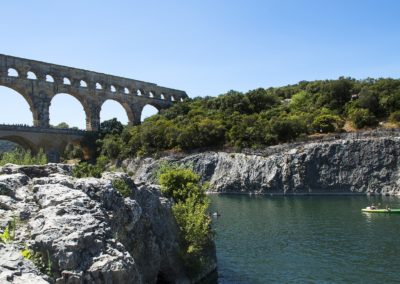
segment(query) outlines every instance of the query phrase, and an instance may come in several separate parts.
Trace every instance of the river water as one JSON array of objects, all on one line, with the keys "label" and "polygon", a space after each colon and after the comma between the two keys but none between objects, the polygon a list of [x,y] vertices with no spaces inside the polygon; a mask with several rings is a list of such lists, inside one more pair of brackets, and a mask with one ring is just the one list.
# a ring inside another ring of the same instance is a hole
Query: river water
[{"label": "river water", "polygon": [[219,283],[400,283],[400,214],[363,214],[360,209],[372,203],[400,208],[400,197],[336,196],[297,196],[283,197],[215,195],[211,197],[211,210],[220,212],[221,216],[213,219],[213,226],[216,232],[215,238],[217,249]]}]

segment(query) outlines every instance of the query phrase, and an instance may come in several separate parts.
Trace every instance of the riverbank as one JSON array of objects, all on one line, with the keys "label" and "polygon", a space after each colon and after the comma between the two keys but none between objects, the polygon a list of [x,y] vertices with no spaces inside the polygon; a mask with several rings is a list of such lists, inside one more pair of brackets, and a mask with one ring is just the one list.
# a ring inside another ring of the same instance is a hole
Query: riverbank
[{"label": "riverbank", "polygon": [[390,131],[391,135],[384,134],[378,135],[345,135],[335,138],[305,143],[286,144],[263,151],[264,154],[234,153],[210,151],[182,156],[173,155],[156,160],[151,158],[130,160],[126,160],[122,164],[128,172],[132,172],[136,182],[141,183],[154,179],[153,174],[161,163],[166,162],[189,166],[201,176],[203,182],[209,182],[209,193],[240,194],[292,195],[335,194],[359,194],[382,195],[400,195],[400,135],[397,131]]}]

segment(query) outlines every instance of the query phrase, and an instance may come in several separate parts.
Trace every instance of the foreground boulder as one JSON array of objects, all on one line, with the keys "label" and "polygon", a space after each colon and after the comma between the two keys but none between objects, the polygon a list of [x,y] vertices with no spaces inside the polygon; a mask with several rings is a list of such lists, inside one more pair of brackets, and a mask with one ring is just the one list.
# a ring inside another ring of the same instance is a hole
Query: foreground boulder
[{"label": "foreground boulder", "polygon": [[[76,179],[69,176],[70,167],[57,165],[22,167],[8,165],[0,169],[0,227],[5,228],[7,223],[16,228],[9,240],[0,245],[0,283],[158,283],[189,283],[194,282],[188,278],[181,260],[178,230],[170,209],[171,205],[169,200],[162,197],[157,187],[146,185],[136,187],[127,175],[120,173],[105,173],[101,179],[90,178]],[[123,197],[111,182],[115,179],[124,180],[131,190],[130,197]],[[216,268],[216,264],[212,263],[204,275]],[[31,253],[28,257],[22,257],[22,251]]]}]

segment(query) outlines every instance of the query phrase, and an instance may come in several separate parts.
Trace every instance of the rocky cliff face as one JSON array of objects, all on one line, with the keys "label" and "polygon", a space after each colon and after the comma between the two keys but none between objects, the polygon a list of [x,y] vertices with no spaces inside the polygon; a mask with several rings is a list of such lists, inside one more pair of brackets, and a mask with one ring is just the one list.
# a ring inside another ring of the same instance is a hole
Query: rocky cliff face
[{"label": "rocky cliff face", "polygon": [[[178,238],[178,229],[171,213],[169,200],[161,197],[158,188],[148,185],[136,186],[127,175],[120,173],[105,173],[101,179],[90,178],[82,179],[75,179],[70,176],[70,166],[51,164],[44,166],[14,166],[10,165],[0,168],[0,227],[3,231],[9,221],[16,220],[15,238],[0,244],[0,283],[155,283],[159,281],[163,283],[190,283],[179,256],[180,250]],[[114,187],[111,181],[116,178],[123,179],[132,191],[130,197],[124,198]],[[42,270],[33,264],[35,257],[28,259],[22,257],[21,251],[28,247],[42,257]],[[212,263],[209,270],[215,269],[216,264]]]},{"label": "rocky cliff face", "polygon": [[[382,137],[381,138],[341,139],[325,142],[318,142],[300,145],[288,150],[286,146],[284,151],[267,156],[252,155],[218,152],[209,152],[192,155],[182,158],[163,158],[170,161],[192,166],[196,172],[200,174],[203,180],[210,182],[210,192],[227,193],[297,194],[311,194],[356,193],[363,194],[367,193],[378,194],[400,194],[400,137]],[[151,174],[160,162],[147,159],[139,161],[125,161],[125,167],[135,169],[137,182],[143,182],[152,178]]]}]

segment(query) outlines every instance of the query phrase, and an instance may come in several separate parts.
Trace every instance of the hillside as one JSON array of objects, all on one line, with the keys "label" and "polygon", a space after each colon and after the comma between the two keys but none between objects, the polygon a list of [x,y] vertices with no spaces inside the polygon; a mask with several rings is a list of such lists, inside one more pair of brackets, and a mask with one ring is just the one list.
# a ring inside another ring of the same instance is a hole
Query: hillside
[{"label": "hillside", "polygon": [[304,81],[284,87],[264,89],[260,88],[243,93],[232,91],[217,97],[194,98],[178,104],[144,121],[142,125],[130,127],[111,127],[101,142],[101,153],[111,159],[124,158],[157,153],[161,151],[189,151],[195,149],[218,149],[229,148],[239,150],[243,148],[261,148],[272,145],[304,139],[310,135],[349,131],[365,128],[373,128],[384,125],[396,126],[400,119],[400,80],[392,79],[372,79],[358,80],[342,77],[336,80],[314,81],[310,82]]}]

